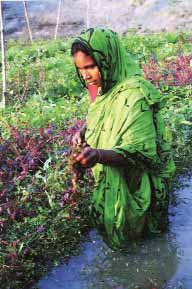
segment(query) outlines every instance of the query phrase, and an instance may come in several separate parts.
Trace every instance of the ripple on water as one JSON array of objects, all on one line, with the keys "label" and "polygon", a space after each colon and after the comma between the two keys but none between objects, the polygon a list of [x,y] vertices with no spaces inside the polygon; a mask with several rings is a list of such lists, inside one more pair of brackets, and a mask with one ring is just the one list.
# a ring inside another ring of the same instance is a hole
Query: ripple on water
[{"label": "ripple on water", "polygon": [[181,188],[174,192],[176,199],[176,203],[170,205],[170,225],[169,232],[157,238],[131,243],[126,253],[114,251],[107,247],[95,229],[91,231],[86,242],[82,243],[81,248],[81,255],[72,257],[67,264],[63,264],[57,267],[45,277],[40,280],[39,285],[40,289],[98,289],[106,289],[110,288],[117,289],[149,289],[153,288],[160,289],[192,289],[192,229],[192,178],[180,178],[180,183],[184,184]]}]

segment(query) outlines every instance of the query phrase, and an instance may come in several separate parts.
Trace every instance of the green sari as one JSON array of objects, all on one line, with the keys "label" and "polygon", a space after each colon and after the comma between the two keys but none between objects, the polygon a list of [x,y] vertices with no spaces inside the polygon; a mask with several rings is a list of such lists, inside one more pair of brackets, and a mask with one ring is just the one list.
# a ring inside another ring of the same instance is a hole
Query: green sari
[{"label": "green sari", "polygon": [[[90,29],[83,33],[75,41],[80,42],[87,48],[94,59],[100,70],[102,79],[102,89],[95,102],[90,104],[87,119],[86,141],[93,148],[112,150],[123,156],[127,161],[127,167],[116,167],[98,164],[92,168],[95,181],[95,187],[92,195],[91,208],[91,215],[95,225],[101,230],[108,243],[114,248],[123,246],[126,240],[140,236],[145,232],[158,233],[165,229],[167,217],[168,195],[168,181],[172,176],[175,169],[170,150],[170,146],[167,140],[165,126],[159,110],[162,102],[158,91],[142,77],[139,67],[125,51],[121,45],[115,32],[97,28]],[[81,82],[86,85],[80,75]]]}]

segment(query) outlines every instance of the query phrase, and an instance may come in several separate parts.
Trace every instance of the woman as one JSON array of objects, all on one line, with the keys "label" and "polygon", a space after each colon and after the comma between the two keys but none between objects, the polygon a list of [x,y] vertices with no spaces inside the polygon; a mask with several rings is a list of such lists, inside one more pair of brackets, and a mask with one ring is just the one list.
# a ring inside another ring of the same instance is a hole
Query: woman
[{"label": "woman", "polygon": [[85,87],[89,89],[91,101],[86,121],[86,125],[73,139],[74,145],[85,138],[89,145],[75,158],[83,167],[92,167],[95,183],[94,191],[92,196],[91,211],[92,219],[112,247],[121,247],[127,239],[139,237],[148,232],[160,233],[166,227],[168,196],[168,189],[167,182],[174,172],[175,168],[170,152],[170,146],[166,140],[164,123],[158,111],[161,103],[161,97],[157,90],[149,83],[143,79],[139,68],[129,55],[125,51],[120,42],[116,33],[110,30],[98,28],[91,28],[84,32],[73,42],[71,51],[79,78]]}]

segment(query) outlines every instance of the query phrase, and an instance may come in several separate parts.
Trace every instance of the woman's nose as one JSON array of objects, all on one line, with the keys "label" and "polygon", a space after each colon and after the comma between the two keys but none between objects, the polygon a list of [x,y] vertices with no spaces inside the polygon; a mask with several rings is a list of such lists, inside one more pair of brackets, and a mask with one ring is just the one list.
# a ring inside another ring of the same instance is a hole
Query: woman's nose
[{"label": "woman's nose", "polygon": [[85,70],[81,72],[83,79],[86,80],[90,79],[90,74]]}]

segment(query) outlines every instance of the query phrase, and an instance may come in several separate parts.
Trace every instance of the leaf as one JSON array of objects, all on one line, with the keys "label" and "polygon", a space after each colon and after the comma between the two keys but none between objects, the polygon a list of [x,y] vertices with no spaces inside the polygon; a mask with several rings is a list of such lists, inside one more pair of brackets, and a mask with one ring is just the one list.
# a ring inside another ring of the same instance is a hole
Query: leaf
[{"label": "leaf", "polygon": [[41,171],[37,171],[36,175],[35,173],[35,178],[37,179],[41,179],[46,185],[47,179],[46,177],[41,175]]},{"label": "leaf", "polygon": [[20,254],[23,248],[24,244],[23,242],[22,242],[19,248],[18,253],[19,254]]},{"label": "leaf", "polygon": [[52,159],[50,156],[45,162],[43,167],[43,171],[44,169],[45,171],[49,169]]},{"label": "leaf", "polygon": [[47,195],[48,201],[51,208],[52,210],[55,206],[55,205],[52,199],[51,194],[50,192],[49,194],[49,192],[45,190],[45,194]]},{"label": "leaf", "polygon": [[192,122],[186,120],[182,120],[180,123],[180,124],[184,124],[187,125],[192,126]]}]

